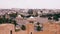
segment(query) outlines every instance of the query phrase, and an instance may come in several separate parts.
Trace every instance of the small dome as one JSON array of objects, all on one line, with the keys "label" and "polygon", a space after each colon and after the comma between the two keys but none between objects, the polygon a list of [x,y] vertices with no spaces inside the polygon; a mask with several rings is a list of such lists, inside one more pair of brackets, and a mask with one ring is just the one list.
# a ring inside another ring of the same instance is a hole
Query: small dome
[{"label": "small dome", "polygon": [[31,16],[30,18],[35,18]]},{"label": "small dome", "polygon": [[8,12],[9,15],[11,12]]},{"label": "small dome", "polygon": [[30,17],[26,20],[31,21],[36,21],[35,17],[31,17],[33,16]]},{"label": "small dome", "polygon": [[18,17],[21,17],[21,15],[18,15]]},{"label": "small dome", "polygon": [[24,18],[20,16],[22,15],[17,15],[16,19],[22,19]]}]

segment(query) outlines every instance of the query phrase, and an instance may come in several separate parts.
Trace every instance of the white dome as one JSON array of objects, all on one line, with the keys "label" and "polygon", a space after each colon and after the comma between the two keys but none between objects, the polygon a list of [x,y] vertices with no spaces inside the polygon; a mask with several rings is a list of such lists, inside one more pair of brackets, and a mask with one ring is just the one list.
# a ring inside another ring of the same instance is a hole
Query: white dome
[{"label": "white dome", "polygon": [[8,12],[8,14],[11,14],[11,12]]},{"label": "white dome", "polygon": [[35,17],[32,16],[27,19],[29,21],[36,21]]},{"label": "white dome", "polygon": [[35,18],[31,16],[30,18]]},{"label": "white dome", "polygon": [[21,15],[18,15],[18,17],[21,17]]}]

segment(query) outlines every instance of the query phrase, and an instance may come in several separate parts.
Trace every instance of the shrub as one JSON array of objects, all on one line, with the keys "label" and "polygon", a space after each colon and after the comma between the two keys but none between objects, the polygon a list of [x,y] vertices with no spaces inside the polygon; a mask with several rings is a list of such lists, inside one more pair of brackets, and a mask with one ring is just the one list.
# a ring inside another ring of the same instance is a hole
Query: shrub
[{"label": "shrub", "polygon": [[16,18],[17,14],[18,13],[12,13],[14,14],[10,14],[9,13],[10,17]]},{"label": "shrub", "polygon": [[41,27],[39,26],[37,26],[36,29],[37,31],[41,31]]},{"label": "shrub", "polygon": [[21,28],[22,30],[26,30],[26,29],[25,25],[22,25]]},{"label": "shrub", "polygon": [[28,12],[28,14],[33,14],[33,10],[31,9],[29,9]]}]

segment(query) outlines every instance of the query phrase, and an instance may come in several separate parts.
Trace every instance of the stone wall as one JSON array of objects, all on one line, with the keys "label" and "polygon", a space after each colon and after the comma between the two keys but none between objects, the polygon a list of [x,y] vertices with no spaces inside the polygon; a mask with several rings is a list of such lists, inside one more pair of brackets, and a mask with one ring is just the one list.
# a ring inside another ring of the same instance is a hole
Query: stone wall
[{"label": "stone wall", "polygon": [[31,34],[32,31],[32,34],[60,34],[60,24],[58,23],[54,23],[46,22],[48,23],[43,23],[43,30],[41,31],[35,31],[34,28],[34,24],[30,23],[28,23],[24,26],[26,26],[26,30],[21,30],[16,32],[15,30],[15,26],[12,24],[0,24],[0,34],[11,34],[12,31],[12,34]]},{"label": "stone wall", "polygon": [[0,24],[0,34],[12,34],[10,33],[15,34],[14,27],[14,25],[12,24]]}]

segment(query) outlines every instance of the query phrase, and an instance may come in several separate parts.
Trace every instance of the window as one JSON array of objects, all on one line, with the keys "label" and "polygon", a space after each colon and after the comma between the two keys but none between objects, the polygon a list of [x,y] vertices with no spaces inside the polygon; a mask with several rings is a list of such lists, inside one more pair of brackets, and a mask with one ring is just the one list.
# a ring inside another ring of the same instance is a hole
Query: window
[{"label": "window", "polygon": [[30,33],[32,34],[32,32]]},{"label": "window", "polygon": [[12,30],[11,29],[10,34],[12,34]]}]

